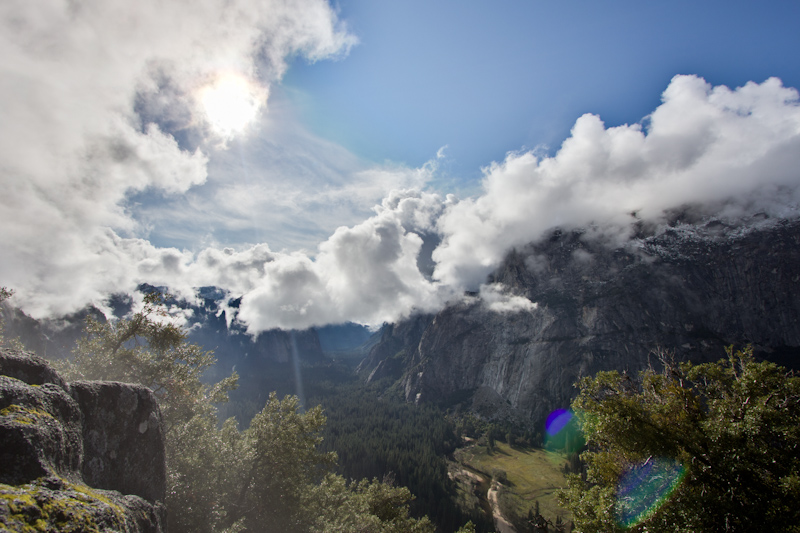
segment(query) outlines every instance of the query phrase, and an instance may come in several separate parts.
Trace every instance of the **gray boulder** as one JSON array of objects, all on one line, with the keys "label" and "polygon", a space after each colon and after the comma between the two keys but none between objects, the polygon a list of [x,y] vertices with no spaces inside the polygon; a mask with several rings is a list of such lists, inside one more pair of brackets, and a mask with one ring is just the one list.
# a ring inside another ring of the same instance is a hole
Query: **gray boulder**
[{"label": "gray boulder", "polygon": [[161,533],[166,523],[164,500],[166,481],[163,424],[161,414],[152,391],[142,386],[111,382],[87,382],[66,383],[45,360],[28,353],[0,348],[0,530],[89,531],[112,531],[132,533]]},{"label": "gray boulder", "polygon": [[74,481],[80,481],[80,469],[83,456],[83,441],[81,427],[81,414],[75,401],[62,389],[52,384],[32,386],[16,379],[0,375],[0,462],[3,466],[0,472],[0,482],[8,484],[26,483],[52,473]]},{"label": "gray boulder", "polygon": [[163,501],[165,496],[166,478],[166,466],[164,458],[164,434],[160,411],[152,391],[142,386],[116,382],[79,381],[70,383],[73,395],[83,414],[83,432],[84,458],[82,472],[84,481],[92,487],[114,490],[127,494],[134,494],[151,501]]},{"label": "gray boulder", "polygon": [[66,383],[56,371],[49,365],[45,359],[30,353],[18,351],[6,348],[0,348],[0,375],[15,378],[30,385],[43,385],[48,383],[58,385],[62,390],[67,391],[69,390]]}]

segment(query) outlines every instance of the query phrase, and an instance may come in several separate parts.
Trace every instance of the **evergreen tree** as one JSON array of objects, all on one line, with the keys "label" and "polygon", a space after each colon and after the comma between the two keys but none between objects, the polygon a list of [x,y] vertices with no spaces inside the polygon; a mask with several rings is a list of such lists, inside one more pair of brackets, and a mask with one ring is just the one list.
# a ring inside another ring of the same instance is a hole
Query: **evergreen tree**
[{"label": "evergreen tree", "polygon": [[318,452],[317,447],[321,441],[320,433],[326,421],[319,406],[304,413],[299,413],[299,399],[291,395],[280,402],[273,391],[263,410],[253,418],[249,428],[241,436],[242,445],[239,452],[244,459],[241,463],[234,499],[228,502],[225,524],[241,523],[250,531],[305,531],[309,517],[302,505],[303,497],[319,473],[329,470],[335,463],[335,454]]},{"label": "evergreen tree", "polygon": [[215,361],[213,354],[187,341],[187,333],[171,321],[164,307],[164,296],[154,292],[145,296],[142,309],[127,319],[103,322],[88,317],[82,336],[73,352],[73,359],[54,362],[67,379],[115,380],[142,384],[154,391],[163,415],[165,426],[165,446],[168,474],[167,500],[169,530],[207,532],[218,530],[228,513],[226,503],[232,500],[239,481],[233,473],[242,469],[236,465],[242,461],[241,437],[234,421],[230,420],[218,430],[215,404],[226,401],[228,392],[236,387],[237,377],[235,373],[213,385],[205,384],[200,377]]},{"label": "evergreen tree", "polygon": [[408,515],[408,505],[413,499],[409,490],[386,482],[364,482],[347,485],[342,478],[328,473],[336,463],[336,454],[319,450],[326,419],[319,406],[300,413],[298,397],[288,396],[280,401],[274,392],[244,432],[232,417],[218,427],[215,404],[227,401],[227,393],[236,386],[236,374],[210,386],[199,379],[215,361],[214,354],[186,341],[186,332],[169,320],[159,293],[146,296],[142,310],[128,318],[111,323],[87,319],[84,337],[79,341],[72,360],[58,363],[67,379],[99,379],[141,383],[154,391],[164,415],[168,477],[167,504],[168,526],[171,532],[234,532],[299,533],[323,531],[393,533],[407,532],[434,533],[434,528],[426,517],[417,520]]},{"label": "evergreen tree", "polygon": [[675,362],[666,354],[660,354],[664,372],[644,371],[637,382],[616,372],[604,372],[580,382],[580,392],[573,404],[589,443],[589,450],[581,456],[587,466],[587,480],[571,475],[568,488],[560,493],[560,502],[572,511],[577,530],[588,532],[639,531],[660,532],[695,531],[800,531],[800,509],[796,503],[800,498],[800,378],[773,363],[755,361],[750,346],[741,351],[727,350],[728,357],[716,363],[696,365]]},{"label": "evergreen tree", "polygon": [[418,520],[409,516],[409,503],[413,498],[407,488],[394,486],[391,480],[353,482],[348,486],[343,477],[329,473],[320,484],[311,488],[305,495],[305,507],[311,520],[309,531],[324,533],[358,533],[362,532],[379,533],[434,533],[435,529],[426,516]]},{"label": "evergreen tree", "polygon": [[[2,313],[2,309],[0,309],[0,347],[10,347],[14,349],[22,350],[25,348],[18,337],[10,338],[6,338],[4,335],[4,327]],[[14,291],[5,287],[0,286],[0,305],[14,295]]]},{"label": "evergreen tree", "polygon": [[[13,291],[8,289],[5,287],[0,286],[0,304],[11,297],[13,295]],[[0,317],[0,346],[4,345],[5,341],[3,335],[3,322],[1,314]]]}]

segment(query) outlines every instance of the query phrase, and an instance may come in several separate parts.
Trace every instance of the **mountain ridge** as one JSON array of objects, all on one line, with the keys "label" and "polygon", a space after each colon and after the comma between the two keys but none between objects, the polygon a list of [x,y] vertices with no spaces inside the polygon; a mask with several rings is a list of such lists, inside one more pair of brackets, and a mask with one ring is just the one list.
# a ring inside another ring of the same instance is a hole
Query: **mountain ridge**
[{"label": "mountain ridge", "polygon": [[604,369],[635,373],[658,362],[649,355],[656,348],[670,349],[678,360],[711,361],[723,357],[725,345],[751,343],[760,355],[789,366],[796,366],[800,352],[800,301],[794,296],[800,287],[800,221],[777,220],[756,216],[739,225],[715,219],[689,223],[675,222],[614,246],[587,230],[555,230],[545,239],[511,251],[487,282],[534,303],[529,310],[501,313],[489,310],[483,300],[469,295],[434,315],[419,316],[384,329],[383,337],[360,367],[367,382],[389,377],[402,387],[407,401],[433,401],[447,407],[465,407],[490,418],[509,417],[539,424],[554,409],[567,407],[575,391],[575,381]]}]

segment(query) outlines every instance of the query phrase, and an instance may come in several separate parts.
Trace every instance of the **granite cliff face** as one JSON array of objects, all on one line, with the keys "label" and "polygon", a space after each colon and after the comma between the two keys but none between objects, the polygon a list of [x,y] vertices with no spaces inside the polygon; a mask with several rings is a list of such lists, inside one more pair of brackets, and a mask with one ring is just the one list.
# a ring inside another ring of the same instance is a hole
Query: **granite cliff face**
[{"label": "granite cliff face", "polygon": [[361,366],[368,380],[388,376],[399,379],[408,401],[433,401],[448,405],[461,404],[489,417],[510,416],[538,423],[554,409],[567,406],[575,392],[574,383],[580,378],[607,369],[626,370],[633,374],[656,362],[650,355],[656,346],[673,350],[678,360],[709,361],[724,357],[724,345],[752,342],[759,354],[788,366],[797,366],[800,346],[800,223],[756,218],[734,228],[716,220],[700,224],[675,224],[613,248],[584,232],[553,232],[547,239],[510,253],[488,282],[501,284],[510,292],[536,303],[533,310],[501,313],[489,310],[483,301],[469,296],[434,316],[420,317],[385,329],[381,340]]},{"label": "granite cliff face", "polygon": [[160,412],[153,393],[145,387],[121,383],[84,381],[67,383],[42,359],[24,352],[2,349],[0,353],[0,523],[4,531],[113,531],[131,533],[159,533],[164,531],[166,475],[163,426]]}]

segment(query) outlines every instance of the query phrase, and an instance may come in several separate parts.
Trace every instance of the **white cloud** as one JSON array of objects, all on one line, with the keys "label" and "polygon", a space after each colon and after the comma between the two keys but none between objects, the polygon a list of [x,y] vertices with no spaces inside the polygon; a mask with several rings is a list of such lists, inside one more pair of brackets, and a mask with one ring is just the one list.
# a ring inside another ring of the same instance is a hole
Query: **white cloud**
[{"label": "white cloud", "polygon": [[524,297],[511,294],[508,293],[504,285],[499,283],[492,284],[484,284],[480,286],[479,294],[483,304],[487,308],[491,311],[498,313],[517,313],[535,310],[539,305]]},{"label": "white cloud", "polygon": [[70,312],[90,301],[97,303],[110,292],[131,290],[145,273],[174,270],[188,260],[184,252],[161,250],[135,238],[147,232],[125,203],[132,193],[156,191],[163,195],[180,195],[207,181],[210,145],[203,144],[210,129],[196,99],[198,90],[221,72],[236,72],[267,88],[285,73],[288,59],[300,55],[312,61],[345,55],[356,39],[346,32],[325,0],[193,0],[157,1],[87,0],[82,2],[9,0],[0,4],[0,133],[0,223],[3,227],[0,243],[5,257],[0,267],[1,282],[17,289],[17,300],[35,316]]},{"label": "white cloud", "polygon": [[264,265],[266,271],[257,288],[245,295],[241,304],[239,316],[253,333],[276,327],[298,329],[315,325],[351,321],[374,325],[397,320],[416,311],[427,312],[439,309],[452,294],[442,287],[426,279],[417,267],[417,259],[423,239],[412,230],[430,223],[429,212],[440,209],[441,201],[438,196],[410,191],[403,195],[396,193],[379,208],[376,215],[353,227],[341,227],[319,247],[319,252],[314,260],[302,254],[285,254],[275,261]]},{"label": "white cloud", "polygon": [[368,166],[342,147],[309,134],[281,109],[273,109],[260,124],[259,133],[231,141],[227,150],[210,152],[209,177],[202,186],[193,188],[182,195],[130,205],[137,220],[144,221],[152,228],[150,239],[198,250],[201,238],[207,235],[212,238],[203,244],[207,246],[217,242],[237,246],[267,241],[274,250],[300,250],[313,251],[341,225],[355,225],[372,215],[374,206],[395,189],[422,189],[432,180],[437,170],[436,158],[416,169],[390,163]]},{"label": "white cloud", "polygon": [[795,210],[800,198],[800,109],[797,90],[783,87],[774,77],[760,84],[750,83],[733,91],[723,86],[713,87],[695,76],[676,76],[663,94],[663,102],[646,121],[646,128],[638,124],[606,128],[598,116],[587,114],[577,120],[568,139],[553,157],[538,157],[534,152],[510,153],[502,163],[494,163],[484,170],[483,195],[451,205],[437,223],[445,241],[432,255],[437,264],[434,277],[447,285],[471,288],[480,285],[509,249],[536,240],[550,227],[579,227],[592,223],[624,235],[633,220],[631,212],[641,219],[659,220],[665,210],[688,203],[723,205],[729,215],[745,209],[761,209],[775,214]]},{"label": "white cloud", "polygon": [[[141,282],[167,286],[177,294],[191,299],[195,287],[213,285],[242,298],[238,316],[254,334],[272,328],[299,328],[351,320],[372,325],[400,319],[416,311],[433,312],[476,287],[487,308],[497,312],[531,311],[536,304],[484,281],[510,248],[534,241],[552,226],[573,227],[595,224],[624,239],[634,218],[658,221],[665,210],[688,202],[712,205],[730,215],[754,209],[783,214],[795,212],[800,197],[800,109],[797,92],[772,79],[733,90],[710,86],[696,76],[676,76],[663,94],[663,102],[643,123],[607,128],[594,114],[580,117],[558,152],[550,158],[531,152],[512,153],[485,169],[482,194],[462,201],[425,192],[445,151],[419,169],[389,165],[369,167],[340,147],[313,137],[282,116],[279,105],[253,123],[252,137],[231,138],[220,146],[198,105],[196,91],[220,72],[233,71],[261,85],[265,96],[287,68],[287,60],[299,54],[313,61],[345,54],[354,43],[324,0],[85,1],[81,2],[8,0],[0,5],[0,141],[0,250],[0,283],[17,289],[16,301],[31,315],[64,314],[89,303],[100,304],[110,292],[131,292]],[[157,240],[179,242],[184,249],[153,245]]]}]

